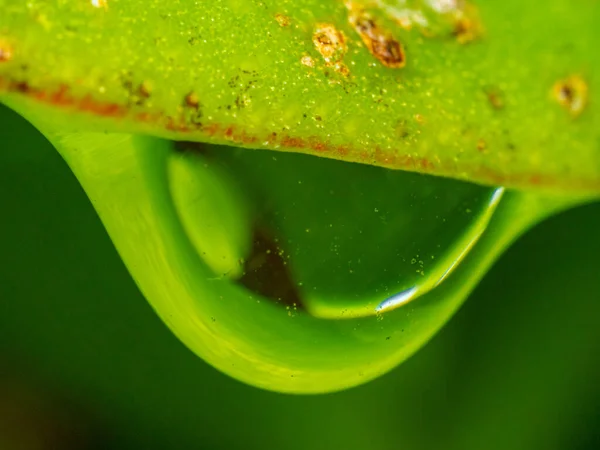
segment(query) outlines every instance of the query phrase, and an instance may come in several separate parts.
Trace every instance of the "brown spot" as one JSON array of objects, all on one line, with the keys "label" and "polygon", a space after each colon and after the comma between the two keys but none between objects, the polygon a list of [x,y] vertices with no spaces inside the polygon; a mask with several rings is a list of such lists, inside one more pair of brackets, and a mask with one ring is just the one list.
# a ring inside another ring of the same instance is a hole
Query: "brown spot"
[{"label": "brown spot", "polygon": [[6,43],[4,43],[1,39],[0,42],[0,63],[5,62],[7,62],[11,60],[13,56],[13,52],[11,47]]},{"label": "brown spot", "polygon": [[340,74],[345,77],[348,77],[350,73],[349,69],[348,68],[344,63],[339,62],[334,65],[334,70]]},{"label": "brown spot", "polygon": [[191,91],[184,98],[181,110],[181,122],[188,122],[198,126],[201,125],[201,121],[203,115],[201,107],[202,107],[198,96],[195,92]]},{"label": "brown spot", "polygon": [[74,103],[74,99],[69,95],[69,90],[67,85],[61,85],[58,90],[51,95],[51,102],[58,106],[62,106],[66,107],[70,106]]},{"label": "brown spot", "polygon": [[208,135],[208,136],[213,137],[218,135],[221,128],[220,124],[216,123],[212,123],[202,128],[202,131]]},{"label": "brown spot", "polygon": [[327,63],[334,64],[342,59],[347,51],[346,39],[344,33],[336,29],[334,25],[330,24],[318,24],[313,36],[313,43],[315,47],[323,57]]},{"label": "brown spot", "polygon": [[19,81],[8,81],[4,84],[4,80],[0,78],[0,86],[4,85],[7,90],[19,93],[34,99],[38,101],[62,108],[72,108],[84,112],[89,112],[99,116],[116,118],[125,116],[127,112],[126,108],[118,104],[95,101],[88,95],[78,99],[69,94],[69,87],[65,85],[61,85],[56,91],[46,91],[32,87],[27,82]]},{"label": "brown spot", "polygon": [[135,116],[137,121],[148,123],[153,123],[157,122],[160,118],[160,115],[156,114],[153,114],[149,112],[140,112]]},{"label": "brown spot", "polygon": [[588,102],[588,86],[585,80],[580,75],[573,75],[565,79],[559,81],[555,83],[552,89],[552,96],[560,105],[568,111],[573,118],[578,117],[584,110]]},{"label": "brown spot", "polygon": [[479,139],[477,143],[477,148],[479,152],[485,152],[487,148],[487,145],[484,139]]},{"label": "brown spot", "polygon": [[374,56],[385,66],[391,68],[401,68],[405,66],[406,62],[405,52],[399,41],[394,38],[391,34],[386,33],[378,27],[374,20],[367,14],[362,11],[357,13],[351,13],[349,16],[349,21],[355,29],[370,52]]},{"label": "brown spot", "polygon": [[289,17],[283,14],[278,13],[278,14],[275,15],[275,19],[281,27],[288,27],[291,23],[291,21]]},{"label": "brown spot", "polygon": [[316,152],[321,153],[325,153],[330,151],[331,147],[329,143],[315,136],[312,136],[308,138],[309,147]]},{"label": "brown spot", "polygon": [[[346,38],[343,32],[336,29],[334,25],[328,24],[319,24],[313,34],[313,43],[315,47],[319,52],[325,61],[326,66],[332,68],[335,72],[340,74],[345,77],[349,76],[349,69],[342,61],[347,51]],[[304,56],[301,61],[305,66],[314,67],[314,61],[309,56]],[[325,76],[330,75],[325,70]]]},{"label": "brown spot", "polygon": [[242,130],[240,135],[238,135],[239,142],[241,142],[247,145],[255,144],[258,142],[258,138],[255,136],[249,134],[244,130]]},{"label": "brown spot", "polygon": [[143,106],[146,101],[151,95],[152,90],[151,85],[148,81],[144,81],[136,86],[131,77],[130,73],[123,77],[122,81],[122,85],[126,92],[128,97],[128,102],[132,105]]},{"label": "brown spot", "polygon": [[452,33],[456,38],[459,43],[464,44],[474,41],[483,34],[483,29],[477,9],[471,5],[467,5],[462,9],[457,10],[453,17],[453,29]]},{"label": "brown spot", "polygon": [[192,91],[187,94],[184,99],[184,104],[189,107],[194,108],[195,108],[199,107],[200,103],[198,96],[195,92]]},{"label": "brown spot", "polygon": [[415,114],[414,117],[415,121],[419,124],[421,124],[421,125],[425,123],[425,119],[423,115],[421,114]]},{"label": "brown spot", "polygon": [[339,145],[336,149],[336,153],[341,157],[347,156],[350,152],[350,150],[348,147],[348,146],[343,145]]},{"label": "brown spot", "polygon": [[237,109],[242,109],[246,107],[251,101],[251,97],[243,93],[239,95],[235,99],[234,103]]},{"label": "brown spot", "polygon": [[305,141],[301,138],[299,137],[285,136],[281,138],[280,142],[283,147],[294,148],[302,148],[306,147],[306,145]]},{"label": "brown spot", "polygon": [[396,155],[394,153],[386,152],[382,151],[380,147],[376,145],[374,156],[375,161],[385,167],[389,167],[394,163],[396,159]]},{"label": "brown spot", "polygon": [[152,90],[151,84],[147,81],[145,81],[140,84],[138,91],[139,96],[145,99],[149,98],[151,94]]},{"label": "brown spot", "polygon": [[504,96],[502,92],[497,88],[493,87],[489,87],[484,90],[487,97],[489,103],[493,109],[498,110],[504,109],[505,105]]}]

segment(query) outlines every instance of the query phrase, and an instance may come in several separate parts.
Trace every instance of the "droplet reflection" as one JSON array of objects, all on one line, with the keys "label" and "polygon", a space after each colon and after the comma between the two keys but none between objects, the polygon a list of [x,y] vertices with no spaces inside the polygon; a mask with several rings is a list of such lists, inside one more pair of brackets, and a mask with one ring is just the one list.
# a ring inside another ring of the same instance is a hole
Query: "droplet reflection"
[{"label": "droplet reflection", "polygon": [[418,287],[413,287],[408,289],[393,296],[388,298],[378,305],[376,309],[377,312],[384,312],[390,310],[406,303],[415,297],[418,291]]},{"label": "droplet reflection", "polygon": [[238,226],[249,228],[238,236],[247,235],[248,244],[238,246],[250,250],[237,256],[241,265],[236,281],[249,290],[282,306],[293,304],[300,313],[328,319],[344,319],[380,315],[413,301],[436,287],[452,273],[480,238],[502,196],[503,189],[483,187],[457,181],[298,154],[278,153],[221,147],[209,147],[202,150],[203,164],[227,175],[228,180],[235,180],[237,190],[251,210],[249,222]]}]

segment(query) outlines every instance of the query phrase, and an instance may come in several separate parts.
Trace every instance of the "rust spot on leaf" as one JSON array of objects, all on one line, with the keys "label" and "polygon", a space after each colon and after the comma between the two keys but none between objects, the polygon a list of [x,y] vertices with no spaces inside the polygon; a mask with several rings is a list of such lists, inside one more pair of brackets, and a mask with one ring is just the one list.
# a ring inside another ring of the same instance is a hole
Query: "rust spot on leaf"
[{"label": "rust spot on leaf", "polygon": [[[323,58],[327,67],[331,68],[337,73],[347,78],[350,74],[348,67],[344,64],[343,59],[347,51],[346,37],[343,32],[336,29],[334,25],[330,24],[318,24],[313,35],[313,44]],[[314,60],[308,56],[303,56],[301,60],[302,64],[310,67],[314,67]],[[328,76],[327,70],[324,76]]]},{"label": "rust spot on leaf", "polygon": [[0,63],[5,62],[7,62],[11,60],[13,56],[13,52],[11,47],[6,43],[4,43],[1,39],[0,42]]},{"label": "rust spot on leaf", "polygon": [[281,140],[280,142],[283,147],[295,148],[299,148],[300,149],[306,147],[306,145],[305,141],[301,138],[300,137],[284,136]]},{"label": "rust spot on leaf", "polygon": [[470,4],[466,3],[460,8],[456,8],[451,16],[453,21],[453,34],[459,43],[464,44],[474,41],[483,34],[483,27],[477,8]]},{"label": "rust spot on leaf", "polygon": [[202,111],[202,106],[200,100],[198,96],[195,92],[191,91],[184,98],[181,108],[181,122],[186,123],[191,123],[200,127],[203,114]]},{"label": "rust spot on leaf", "polygon": [[334,70],[338,73],[344,77],[348,77],[350,74],[350,72],[347,66],[343,63],[336,63],[334,66]]},{"label": "rust spot on leaf", "polygon": [[131,72],[122,77],[122,85],[128,97],[128,101],[129,101],[131,105],[144,106],[145,102],[149,99],[151,95],[152,89],[151,85],[149,81],[144,81],[139,84],[134,83],[133,78]]},{"label": "rust spot on leaf", "polygon": [[487,144],[485,140],[483,139],[479,139],[477,143],[477,148],[479,152],[484,153],[486,152],[487,148]]},{"label": "rust spot on leaf", "polygon": [[504,109],[505,105],[504,95],[498,88],[492,87],[487,87],[484,91],[487,98],[488,102],[493,109],[498,110]]},{"label": "rust spot on leaf", "polygon": [[115,103],[103,102],[92,99],[89,95],[79,98],[72,95],[68,86],[64,85],[60,85],[55,91],[49,90],[48,91],[33,87],[24,81],[7,80],[0,77],[0,88],[4,89],[9,92],[16,92],[36,100],[56,107],[65,108],[72,108],[84,112],[91,113],[98,116],[116,118],[126,117],[128,111],[126,107]]},{"label": "rust spot on leaf", "polygon": [[323,153],[331,151],[331,147],[329,143],[315,136],[311,136],[308,140],[309,146],[312,150],[318,153]]},{"label": "rust spot on leaf", "polygon": [[346,0],[345,4],[351,15],[366,15],[370,18],[374,16],[378,17],[382,16],[393,21],[403,29],[409,31],[416,29],[426,38],[442,38],[453,37],[460,43],[464,44],[474,40],[483,34],[483,29],[477,8],[466,0],[403,0],[394,2],[387,0]]},{"label": "rust spot on leaf", "polygon": [[200,105],[200,102],[198,96],[195,92],[189,92],[185,97],[184,101],[185,105],[189,107],[196,108]]},{"label": "rust spot on leaf", "polygon": [[315,47],[319,52],[327,63],[333,64],[342,60],[347,51],[346,39],[344,33],[336,29],[335,25],[329,24],[318,24],[313,36],[313,43]]},{"label": "rust spot on leaf", "polygon": [[315,64],[314,59],[309,56],[306,55],[302,57],[301,60],[302,65],[313,68]]},{"label": "rust spot on leaf", "polygon": [[283,14],[278,13],[278,14],[275,15],[275,19],[281,27],[288,27],[291,23],[291,21],[289,17]]},{"label": "rust spot on leaf", "polygon": [[572,75],[565,79],[559,81],[555,83],[552,89],[552,96],[562,107],[566,109],[573,118],[579,117],[584,110],[588,102],[588,85],[584,79],[578,75]]},{"label": "rust spot on leaf", "polygon": [[391,35],[380,28],[371,16],[361,10],[358,11],[350,10],[349,21],[358,33],[369,51],[374,56],[385,66],[391,68],[401,68],[405,66],[406,62],[406,58],[404,50],[400,42]]}]

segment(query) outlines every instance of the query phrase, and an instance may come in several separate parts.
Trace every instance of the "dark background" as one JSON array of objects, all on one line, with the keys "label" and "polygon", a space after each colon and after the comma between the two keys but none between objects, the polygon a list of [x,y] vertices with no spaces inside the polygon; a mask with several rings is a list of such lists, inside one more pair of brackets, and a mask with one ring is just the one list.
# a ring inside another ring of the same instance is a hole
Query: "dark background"
[{"label": "dark background", "polygon": [[0,450],[75,449],[341,449],[558,450],[600,449],[600,203],[579,208],[546,221],[519,240],[498,262],[452,321],[425,347],[408,361],[377,381],[340,393],[317,396],[290,396],[263,391],[241,384],[216,371],[186,349],[165,327],[136,288],[82,190],[57,153],[25,123],[0,106]]}]

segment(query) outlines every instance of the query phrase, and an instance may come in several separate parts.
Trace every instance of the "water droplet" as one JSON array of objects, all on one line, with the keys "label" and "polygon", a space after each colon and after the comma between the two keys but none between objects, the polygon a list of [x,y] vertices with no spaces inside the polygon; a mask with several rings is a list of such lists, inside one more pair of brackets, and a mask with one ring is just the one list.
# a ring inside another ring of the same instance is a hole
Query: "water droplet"
[{"label": "water droplet", "polygon": [[253,227],[272,240],[272,256],[264,249],[257,248],[244,255],[235,254],[228,258],[245,259],[244,275],[238,280],[246,287],[278,303],[298,305],[298,309],[315,317],[341,319],[371,316],[392,310],[418,298],[440,284],[466,256],[485,228],[502,194],[502,189],[487,188],[456,181],[294,154],[279,154],[275,161],[269,152],[236,151],[228,148],[218,148],[208,154],[209,159],[228,175],[228,179],[237,181],[237,191],[245,193],[245,204],[250,205]]}]

